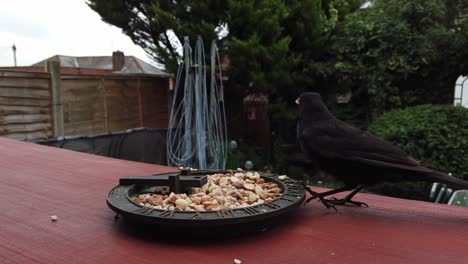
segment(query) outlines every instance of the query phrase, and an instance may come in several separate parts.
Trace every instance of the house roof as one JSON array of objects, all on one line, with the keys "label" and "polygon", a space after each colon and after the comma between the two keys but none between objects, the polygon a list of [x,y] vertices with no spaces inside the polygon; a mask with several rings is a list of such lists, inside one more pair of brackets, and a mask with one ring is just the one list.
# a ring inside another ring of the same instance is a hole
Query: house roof
[{"label": "house roof", "polygon": [[[54,60],[60,62],[61,67],[78,68],[97,69],[104,70],[108,70],[112,71],[112,56],[89,56],[79,57],[60,55],[56,55],[31,65],[33,67],[39,67],[43,66],[47,61]],[[165,76],[169,76],[171,75],[137,58],[133,56],[125,56],[124,65],[120,71],[113,71],[113,74],[139,74],[150,75]]]}]

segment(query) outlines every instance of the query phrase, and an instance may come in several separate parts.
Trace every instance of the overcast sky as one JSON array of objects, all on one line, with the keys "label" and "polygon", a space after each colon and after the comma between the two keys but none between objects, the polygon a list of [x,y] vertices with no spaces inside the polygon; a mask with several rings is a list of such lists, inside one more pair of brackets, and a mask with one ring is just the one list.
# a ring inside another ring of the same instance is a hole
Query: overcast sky
[{"label": "overcast sky", "polygon": [[85,0],[7,0],[0,3],[0,66],[14,66],[12,47],[15,43],[17,50],[17,60],[18,66],[26,66],[55,55],[86,56],[110,56],[114,50],[121,50],[127,55],[132,55],[153,64],[144,51],[133,43],[130,38],[123,34],[119,28],[109,25],[102,21],[99,15],[88,7]]}]

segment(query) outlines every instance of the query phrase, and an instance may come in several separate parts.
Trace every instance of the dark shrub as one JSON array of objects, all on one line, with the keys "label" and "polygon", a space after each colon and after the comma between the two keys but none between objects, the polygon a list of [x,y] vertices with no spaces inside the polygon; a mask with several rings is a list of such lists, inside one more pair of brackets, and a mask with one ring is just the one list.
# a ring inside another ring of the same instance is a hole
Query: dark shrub
[{"label": "dark shrub", "polygon": [[[454,176],[460,177],[468,180],[468,109],[460,107],[445,105],[422,105],[401,110],[397,110],[385,113],[370,126],[369,131],[379,137],[398,145],[410,155],[421,161],[429,167],[445,173],[451,172]],[[387,195],[405,198],[427,200],[430,189],[431,183],[407,183],[387,184],[387,183],[368,189],[371,191]]]}]

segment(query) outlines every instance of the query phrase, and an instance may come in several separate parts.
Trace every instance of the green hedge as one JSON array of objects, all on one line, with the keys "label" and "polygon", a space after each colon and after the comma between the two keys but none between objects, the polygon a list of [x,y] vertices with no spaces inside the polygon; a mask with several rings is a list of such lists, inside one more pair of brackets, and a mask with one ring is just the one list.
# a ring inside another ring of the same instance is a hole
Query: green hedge
[{"label": "green hedge", "polygon": [[[422,105],[414,107],[388,112],[384,114],[379,118],[369,127],[369,131],[379,137],[398,145],[409,154],[417,159],[422,161],[428,166],[439,171],[447,173],[451,172],[454,175],[468,180],[468,109],[460,107],[445,105]],[[389,184],[387,183],[371,188],[370,191],[398,197],[413,199],[427,200],[430,189],[431,183],[403,183]]]}]

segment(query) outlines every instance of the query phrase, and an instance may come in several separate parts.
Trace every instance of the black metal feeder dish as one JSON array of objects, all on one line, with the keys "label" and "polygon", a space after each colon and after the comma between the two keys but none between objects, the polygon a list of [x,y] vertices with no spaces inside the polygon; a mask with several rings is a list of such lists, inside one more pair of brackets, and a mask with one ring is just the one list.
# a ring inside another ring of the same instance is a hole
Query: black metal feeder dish
[{"label": "black metal feeder dish", "polygon": [[299,182],[289,178],[278,180],[279,175],[258,172],[265,182],[275,182],[282,191],[281,195],[273,200],[257,205],[235,209],[228,209],[208,211],[181,211],[156,209],[136,204],[131,198],[139,194],[148,192],[152,189],[168,185],[171,192],[178,193],[184,192],[193,187],[200,187],[207,182],[207,175],[219,173],[228,173],[224,170],[184,170],[179,173],[158,174],[149,176],[131,176],[120,179],[120,184],[112,189],[107,196],[107,205],[132,225],[150,227],[156,230],[162,230],[170,232],[177,230],[183,233],[200,234],[223,232],[237,233],[241,230],[264,230],[269,228],[285,215],[291,212],[303,203],[306,195],[303,185]]}]

